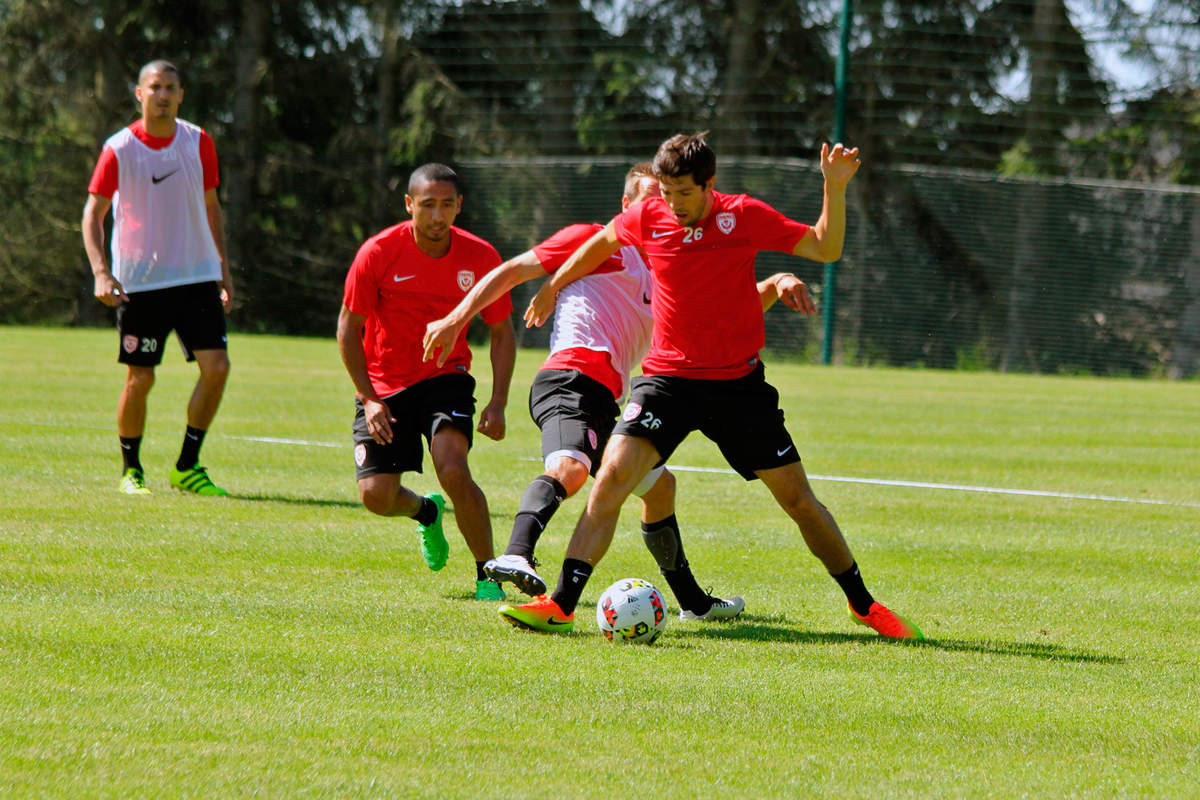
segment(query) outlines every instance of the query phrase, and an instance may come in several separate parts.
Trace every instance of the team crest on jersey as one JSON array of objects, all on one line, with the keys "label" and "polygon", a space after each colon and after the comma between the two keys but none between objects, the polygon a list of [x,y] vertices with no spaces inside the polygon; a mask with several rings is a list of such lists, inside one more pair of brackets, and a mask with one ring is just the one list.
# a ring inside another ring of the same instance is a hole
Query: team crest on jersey
[{"label": "team crest on jersey", "polygon": [[587,438],[590,446],[593,450],[598,446],[598,437],[594,429],[589,429],[587,432]]},{"label": "team crest on jersey", "polygon": [[138,343],[138,337],[129,335],[125,335],[122,340],[122,345],[125,352],[132,354],[137,349]]},{"label": "team crest on jersey", "polygon": [[631,402],[627,404],[621,418],[625,421],[630,421],[636,418],[640,415],[642,408],[641,403]]},{"label": "team crest on jersey", "polygon": [[733,231],[736,223],[735,217],[732,212],[721,212],[716,215],[716,221],[718,229],[723,233],[727,235]]},{"label": "team crest on jersey", "polygon": [[473,272],[468,270],[460,270],[457,274],[457,283],[459,288],[464,292],[470,291],[475,282],[475,276]]},{"label": "team crest on jersey", "polygon": [[366,459],[366,446],[362,442],[356,445],[354,452],[354,456],[357,466],[362,467]]}]

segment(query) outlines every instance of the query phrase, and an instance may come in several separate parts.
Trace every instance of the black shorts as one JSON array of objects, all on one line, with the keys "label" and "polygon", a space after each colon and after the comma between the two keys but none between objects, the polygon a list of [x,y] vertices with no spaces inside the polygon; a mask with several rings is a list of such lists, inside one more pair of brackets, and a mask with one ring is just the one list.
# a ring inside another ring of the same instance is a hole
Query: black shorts
[{"label": "black shorts", "polygon": [[717,445],[728,463],[746,480],[754,480],[756,471],[783,466],[801,460],[786,428],[777,390],[765,381],[765,371],[761,361],[748,375],[734,380],[705,380],[665,376],[645,376],[634,379],[630,399],[613,433],[645,438],[654,446],[664,463],[691,431],[699,430]]},{"label": "black shorts", "polygon": [[620,411],[610,390],[601,383],[576,370],[545,369],[538,372],[530,389],[529,408],[531,417],[541,431],[543,461],[556,454],[569,456],[589,464],[590,474],[595,475],[599,467],[603,451]]},{"label": "black shorts", "polygon": [[473,417],[475,409],[475,378],[465,374],[450,374],[433,377],[383,399],[397,421],[391,423],[393,439],[390,444],[379,444],[367,433],[365,414],[361,400],[355,399],[356,415],[352,426],[357,479],[379,474],[396,474],[413,471],[422,473],[423,451],[421,436],[431,443],[433,435],[444,425],[450,425],[466,436],[469,448],[473,440]]},{"label": "black shorts", "polygon": [[216,282],[204,282],[156,290],[130,293],[128,302],[121,304],[117,312],[117,323],[120,336],[119,363],[135,366],[153,367],[162,362],[164,345],[168,334],[174,329],[187,361],[193,361],[197,350],[227,350],[225,313],[220,300],[220,288]]}]

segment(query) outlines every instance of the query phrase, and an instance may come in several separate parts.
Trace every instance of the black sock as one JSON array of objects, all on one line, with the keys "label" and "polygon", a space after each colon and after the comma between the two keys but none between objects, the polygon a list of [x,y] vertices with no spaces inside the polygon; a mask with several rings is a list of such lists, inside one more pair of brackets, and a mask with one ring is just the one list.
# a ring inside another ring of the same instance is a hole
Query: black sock
[{"label": "black sock", "polygon": [[642,523],[641,528],[644,541],[657,562],[664,577],[681,607],[700,616],[710,610],[713,601],[710,595],[699,586],[685,556],[675,514],[653,523]]},{"label": "black sock", "polygon": [[572,614],[578,604],[582,592],[593,571],[593,566],[582,560],[568,558],[564,560],[557,587],[552,595],[553,599],[564,613],[568,615]]},{"label": "black sock", "polygon": [[845,572],[831,576],[840,585],[853,609],[861,616],[867,615],[874,600],[872,596],[865,586],[856,562]]},{"label": "black sock", "polygon": [[548,475],[540,475],[532,481],[524,492],[519,509],[516,513],[510,538],[505,554],[522,556],[532,562],[535,546],[542,533],[561,503],[567,497],[567,492],[560,482]]},{"label": "black sock", "polygon": [[199,452],[205,436],[206,431],[189,426],[187,426],[182,448],[175,468],[180,471],[192,469],[199,463]]},{"label": "black sock", "polygon": [[134,469],[141,471],[143,470],[140,460],[140,447],[142,440],[141,436],[135,437],[119,437],[123,461],[123,470]]},{"label": "black sock", "polygon": [[438,507],[431,499],[423,496],[421,506],[412,518],[420,524],[424,526],[428,526],[436,521],[438,512]]},{"label": "black sock", "polygon": [[476,561],[476,581],[482,581],[489,580],[483,570],[484,564],[487,562]]}]

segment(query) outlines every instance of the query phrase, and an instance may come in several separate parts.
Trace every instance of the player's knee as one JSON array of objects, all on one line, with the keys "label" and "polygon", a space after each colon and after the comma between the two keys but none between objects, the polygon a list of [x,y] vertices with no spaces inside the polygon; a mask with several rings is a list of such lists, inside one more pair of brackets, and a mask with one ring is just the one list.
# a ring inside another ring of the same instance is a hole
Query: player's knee
[{"label": "player's knee", "polygon": [[231,368],[231,364],[226,354],[222,352],[220,355],[207,359],[201,365],[200,370],[202,379],[212,384],[224,384],[230,374]]},{"label": "player's knee", "polygon": [[126,380],[126,386],[128,390],[136,394],[145,395],[149,393],[155,382],[155,371],[151,368],[131,368],[127,371]]},{"label": "player's knee", "polygon": [[558,482],[565,492],[565,497],[571,497],[583,487],[588,477],[588,467],[576,459],[565,456],[558,459],[549,471],[545,474]]},{"label": "player's knee", "polygon": [[473,485],[473,478],[465,459],[450,459],[435,465],[436,474],[440,485],[450,493],[453,494],[461,490],[465,490]]},{"label": "player's knee", "polygon": [[777,498],[781,506],[788,515],[794,519],[800,520],[820,513],[825,509],[810,489],[806,487],[797,487],[797,488]]},{"label": "player's knee", "polygon": [[383,516],[391,516],[395,499],[395,492],[385,487],[370,484],[360,487],[360,498],[363,506],[372,513]]}]

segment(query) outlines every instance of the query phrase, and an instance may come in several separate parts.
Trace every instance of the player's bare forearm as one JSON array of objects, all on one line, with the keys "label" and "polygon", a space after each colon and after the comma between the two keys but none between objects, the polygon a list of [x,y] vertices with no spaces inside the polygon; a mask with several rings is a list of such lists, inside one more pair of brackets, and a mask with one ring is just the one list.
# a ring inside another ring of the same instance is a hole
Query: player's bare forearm
[{"label": "player's bare forearm", "polygon": [[449,314],[428,324],[423,339],[423,360],[428,361],[437,356],[437,366],[442,366],[452,350],[461,331],[475,315],[481,312],[514,287],[535,277],[546,274],[533,251],[527,251],[501,265],[487,274],[460,302]]},{"label": "player's bare forearm", "polygon": [[209,228],[220,260],[222,274],[221,287],[223,291],[222,302],[226,312],[231,308],[234,294],[234,286],[230,269],[226,256],[223,210],[217,197],[216,188],[205,191],[205,204]]},{"label": "player's bare forearm", "polygon": [[104,252],[104,236],[103,221],[111,205],[111,200],[100,195],[90,194],[85,204],[81,225],[81,230],[85,249],[94,278],[94,296],[101,302],[109,306],[115,306],[128,301],[128,297],[111,271]]},{"label": "player's bare forearm", "polygon": [[759,292],[764,312],[778,301],[782,301],[787,307],[805,314],[815,314],[817,309],[806,284],[791,273],[777,273],[758,283]]},{"label": "player's bare forearm", "polygon": [[574,281],[592,272],[620,249],[620,244],[615,231],[615,224],[611,222],[591,237],[572,254],[553,275],[550,281],[550,290],[557,293]]},{"label": "player's bare forearm", "polygon": [[505,409],[507,402],[514,368],[516,347],[515,333],[508,318],[489,326],[490,338],[490,354],[493,382],[491,399],[481,414],[477,430],[492,439],[498,441],[504,438],[506,431]]},{"label": "player's bare forearm", "polygon": [[861,165],[858,148],[847,149],[840,143],[830,148],[828,144],[823,144],[821,152],[821,168],[824,178],[822,214],[818,220],[796,246],[792,254],[825,263],[837,261],[841,256],[844,243],[846,206],[845,194],[847,185]]},{"label": "player's bare forearm", "polygon": [[360,397],[367,398],[375,396],[375,391],[370,381],[366,365],[366,358],[362,340],[362,331],[365,324],[365,317],[353,313],[343,305],[340,310],[337,326],[337,339],[339,351],[344,365]]},{"label": "player's bare forearm", "polygon": [[504,407],[507,403],[514,369],[516,348],[515,333],[510,319],[506,318],[502,321],[489,326],[490,340],[489,352],[492,370],[493,381],[491,401]]}]

